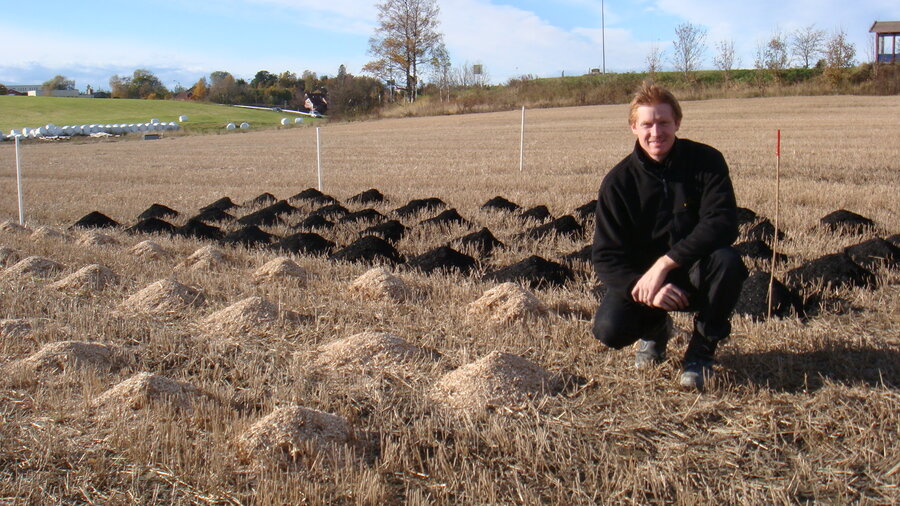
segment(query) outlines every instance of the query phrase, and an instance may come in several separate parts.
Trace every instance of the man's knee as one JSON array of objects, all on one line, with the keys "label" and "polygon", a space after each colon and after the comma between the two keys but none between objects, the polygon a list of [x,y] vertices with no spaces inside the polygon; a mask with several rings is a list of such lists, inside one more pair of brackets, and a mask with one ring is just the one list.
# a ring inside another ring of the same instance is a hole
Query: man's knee
[{"label": "man's knee", "polygon": [[725,247],[714,251],[709,258],[709,262],[710,270],[720,272],[724,278],[735,281],[743,281],[748,275],[746,267],[741,256],[738,251],[731,247]]},{"label": "man's knee", "polygon": [[592,331],[595,338],[608,347],[615,349],[620,349],[630,344],[627,339],[623,339],[622,330],[609,319],[597,314],[594,319]]}]

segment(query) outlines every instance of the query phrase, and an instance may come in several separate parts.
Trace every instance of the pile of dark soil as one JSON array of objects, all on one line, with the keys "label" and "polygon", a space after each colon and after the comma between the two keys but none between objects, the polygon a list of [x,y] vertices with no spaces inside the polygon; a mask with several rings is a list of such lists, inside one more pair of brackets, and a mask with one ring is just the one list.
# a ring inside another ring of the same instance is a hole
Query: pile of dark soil
[{"label": "pile of dark soil", "polygon": [[477,264],[475,259],[470,256],[459,252],[447,246],[441,246],[409,260],[408,264],[409,266],[420,270],[424,273],[429,274],[435,271],[457,271],[463,274],[468,274]]},{"label": "pile of dark soil", "polygon": [[333,203],[321,207],[313,211],[310,215],[316,215],[324,217],[331,217],[333,216],[342,217],[348,214],[349,212],[345,207],[338,203]]},{"label": "pile of dark soil", "polygon": [[314,188],[309,188],[289,198],[290,201],[301,200],[305,200],[317,204],[334,204],[340,202],[336,199]]},{"label": "pile of dark soil", "polygon": [[352,212],[343,216],[339,221],[342,223],[354,223],[360,221],[367,221],[372,222],[381,221],[385,219],[384,215],[374,209],[369,208],[358,211]]},{"label": "pile of dark soil", "polygon": [[895,234],[887,238],[887,242],[888,242],[896,246],[900,247],[900,234]]},{"label": "pile of dark soil", "polygon": [[298,233],[283,238],[269,247],[272,250],[299,254],[322,255],[330,254],[335,247],[335,243],[326,239],[320,235],[315,233]]},{"label": "pile of dark soil", "polygon": [[204,210],[203,210],[192,218],[190,219],[208,222],[228,222],[236,220],[234,216],[218,208],[209,208]]},{"label": "pile of dark soil", "polygon": [[424,211],[429,211],[446,207],[446,203],[440,199],[435,197],[420,199],[416,199],[410,200],[407,204],[391,211],[399,217],[408,217]]},{"label": "pile of dark soil", "polygon": [[579,261],[590,262],[592,261],[592,245],[590,244],[581,249],[568,254],[563,257],[563,260],[567,262]]},{"label": "pile of dark soil", "polygon": [[845,253],[834,253],[808,262],[786,273],[785,278],[793,286],[810,285],[820,282],[824,285],[830,285],[834,287],[846,286],[871,287],[876,284],[876,279],[873,273],[853,262],[851,258]]},{"label": "pile of dark soil", "polygon": [[263,209],[280,216],[287,214],[291,214],[299,212],[300,210],[290,205],[287,200],[281,200]]},{"label": "pile of dark soil", "polygon": [[867,229],[875,228],[875,223],[870,219],[847,210],[842,209],[833,212],[823,217],[819,220],[820,226],[834,232],[845,232],[853,234],[860,234],[865,233]]},{"label": "pile of dark soil", "polygon": [[548,208],[543,205],[538,205],[527,210],[520,214],[520,217],[524,219],[532,219],[539,222],[542,222],[552,218]]},{"label": "pile of dark soil", "polygon": [[501,196],[497,196],[484,203],[480,208],[484,210],[497,210],[513,212],[518,210],[522,207],[512,202]]},{"label": "pile of dark soil", "polygon": [[212,209],[217,209],[222,211],[226,211],[239,206],[233,202],[231,200],[229,197],[223,197],[206,206],[200,208],[200,211],[204,211]]},{"label": "pile of dark soil", "polygon": [[[748,316],[757,321],[765,319],[768,314],[768,294],[770,278],[770,272],[756,272],[745,280],[738,302],[735,308],[736,313]],[[802,308],[800,297],[775,278],[772,288],[772,315],[780,318],[788,316],[793,312],[800,315]]]},{"label": "pile of dark soil", "polygon": [[268,226],[275,226],[283,223],[276,212],[269,207],[254,212],[240,218],[236,221],[241,225]]},{"label": "pile of dark soil", "polygon": [[737,207],[737,217],[738,225],[752,223],[756,221],[758,217],[757,213],[751,209],[742,207]]},{"label": "pile of dark soil", "polygon": [[69,229],[78,228],[114,228],[120,226],[119,223],[98,211],[94,211],[81,218],[72,225]]},{"label": "pile of dark soil", "polygon": [[[751,240],[743,242],[734,245],[735,250],[737,250],[740,255],[750,258],[765,259],[772,259],[773,252],[769,245],[764,241],[760,240]],[[780,253],[775,258],[780,261],[786,260],[787,256]]]},{"label": "pile of dark soil", "polygon": [[520,237],[526,237],[534,239],[539,239],[554,234],[561,236],[567,236],[571,238],[576,238],[581,236],[584,232],[582,225],[578,223],[572,215],[565,215],[546,224],[532,228],[524,232]]},{"label": "pile of dark soil", "polygon": [[403,258],[400,254],[390,243],[376,236],[369,235],[361,238],[344,248],[334,253],[330,258],[333,260],[354,262],[373,263],[386,262],[392,264],[396,264],[403,263]]},{"label": "pile of dark soil", "polygon": [[577,207],[574,211],[575,215],[580,219],[584,220],[590,218],[596,214],[597,201],[598,200],[594,199],[581,206]]},{"label": "pile of dark soil", "polygon": [[162,204],[154,203],[144,211],[137,217],[138,222],[149,218],[173,218],[179,216],[179,212]]},{"label": "pile of dark soil", "polygon": [[351,203],[364,204],[387,202],[385,196],[378,190],[373,188],[360,193],[349,198],[347,202]]},{"label": "pile of dark soil", "polygon": [[278,239],[278,236],[273,235],[266,232],[253,225],[249,225],[235,231],[228,233],[221,241],[226,244],[240,244],[248,247],[252,247],[269,244]]},{"label": "pile of dark soil", "polygon": [[184,225],[176,229],[176,234],[185,237],[191,237],[200,239],[216,241],[220,240],[224,237],[224,233],[220,228],[206,224],[201,221],[193,219],[191,219]]},{"label": "pile of dark soil", "polygon": [[[771,241],[775,236],[775,226],[766,218],[765,218],[752,227],[745,233],[748,240],[752,240]],[[781,240],[785,238],[783,231],[779,230],[778,233],[778,240]]]},{"label": "pile of dark soil", "polygon": [[389,220],[389,221],[369,227],[360,233],[361,236],[372,235],[380,237],[389,242],[398,242],[405,234],[407,229],[403,224],[396,220]]},{"label": "pile of dark soil", "polygon": [[263,193],[253,199],[243,203],[243,207],[264,206],[269,205],[275,203],[278,199],[273,195],[269,193]]},{"label": "pile of dark soil", "polygon": [[480,252],[482,256],[489,256],[495,248],[502,248],[506,246],[494,236],[488,228],[485,227],[480,230],[466,235],[452,241],[452,244],[458,247],[469,247]]},{"label": "pile of dark soil", "polygon": [[317,229],[330,229],[334,227],[334,223],[319,215],[310,215],[293,228],[298,229],[306,229],[310,230]]},{"label": "pile of dark soil", "polygon": [[455,208],[451,208],[442,212],[435,217],[421,221],[418,225],[445,225],[456,224],[464,226],[472,226],[472,223],[462,217]]},{"label": "pile of dark soil", "polygon": [[867,268],[872,268],[882,263],[892,268],[896,268],[900,259],[900,248],[889,242],[883,239],[877,237],[866,241],[846,248],[845,251],[855,263]]},{"label": "pile of dark soil", "polygon": [[129,234],[158,234],[175,235],[178,228],[166,221],[153,217],[143,219],[134,225],[125,229],[125,232]]},{"label": "pile of dark soil", "polygon": [[483,277],[483,281],[506,282],[525,282],[533,289],[546,286],[563,286],[566,282],[575,279],[572,270],[568,267],[558,263],[547,260],[538,256],[532,256],[521,261],[503,268],[490,272]]}]

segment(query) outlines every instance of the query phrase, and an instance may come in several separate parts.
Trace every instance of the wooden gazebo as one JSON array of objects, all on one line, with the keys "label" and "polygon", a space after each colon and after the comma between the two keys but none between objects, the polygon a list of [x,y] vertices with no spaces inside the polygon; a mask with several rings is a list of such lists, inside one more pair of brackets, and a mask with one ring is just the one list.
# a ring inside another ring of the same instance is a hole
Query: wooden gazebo
[{"label": "wooden gazebo", "polygon": [[900,21],[875,21],[870,29],[870,33],[875,33],[875,61],[879,63],[894,63],[900,60]]}]

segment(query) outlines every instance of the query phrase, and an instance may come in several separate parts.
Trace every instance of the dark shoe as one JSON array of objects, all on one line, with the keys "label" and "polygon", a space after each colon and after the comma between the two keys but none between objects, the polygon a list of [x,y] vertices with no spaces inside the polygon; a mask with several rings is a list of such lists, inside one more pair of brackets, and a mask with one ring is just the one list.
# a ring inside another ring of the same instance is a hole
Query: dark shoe
[{"label": "dark shoe", "polygon": [[642,369],[661,363],[665,360],[666,350],[667,343],[671,337],[673,329],[673,324],[671,318],[667,315],[662,325],[651,339],[642,339],[638,341],[638,349],[635,355],[635,368]]},{"label": "dark shoe", "polygon": [[692,336],[684,357],[683,371],[680,377],[680,383],[682,387],[699,390],[702,390],[706,381],[714,375],[713,363],[717,342],[711,342],[695,331]]}]

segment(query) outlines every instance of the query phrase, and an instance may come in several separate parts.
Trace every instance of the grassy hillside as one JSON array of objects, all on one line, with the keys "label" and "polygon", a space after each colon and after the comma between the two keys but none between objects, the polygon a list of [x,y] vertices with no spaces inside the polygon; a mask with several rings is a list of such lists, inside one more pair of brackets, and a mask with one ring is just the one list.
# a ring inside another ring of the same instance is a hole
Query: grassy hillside
[{"label": "grassy hillside", "polygon": [[147,122],[153,117],[165,121],[177,121],[178,116],[187,115],[190,120],[183,125],[187,131],[206,131],[223,128],[228,122],[240,123],[245,121],[258,128],[279,126],[281,118],[293,115],[271,111],[251,110],[222,105],[175,101],[159,101],[124,99],[96,99],[74,98],[0,96],[0,130],[6,132],[24,127],[37,127],[52,123],[57,125],[130,123]]}]

